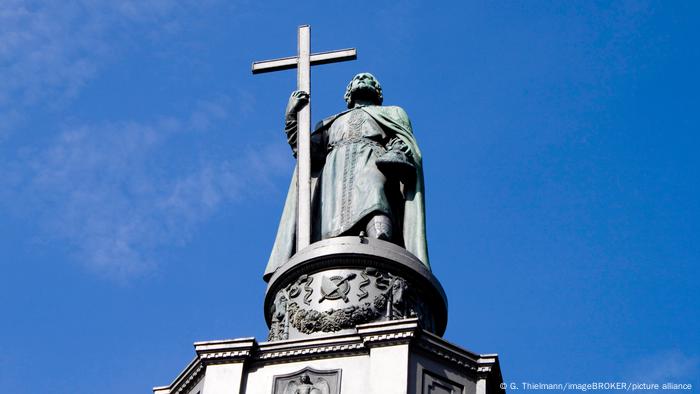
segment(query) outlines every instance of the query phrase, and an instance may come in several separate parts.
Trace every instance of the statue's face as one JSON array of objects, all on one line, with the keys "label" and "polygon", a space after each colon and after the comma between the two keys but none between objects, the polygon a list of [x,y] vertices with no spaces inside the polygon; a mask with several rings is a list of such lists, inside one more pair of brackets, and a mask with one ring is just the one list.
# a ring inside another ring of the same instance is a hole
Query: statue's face
[{"label": "statue's face", "polygon": [[376,101],[378,83],[374,76],[368,73],[360,73],[353,78],[350,83],[350,90],[352,98],[361,98],[366,99],[375,98]]},{"label": "statue's face", "polygon": [[381,91],[381,86],[374,76],[369,73],[359,73],[350,82],[346,90],[346,96],[345,98],[349,107],[357,100],[367,100],[373,102],[378,105],[381,105],[383,99]]},{"label": "statue's face", "polygon": [[367,73],[360,73],[353,78],[350,83],[352,92],[356,92],[362,90],[367,90],[376,91],[377,86],[377,82],[375,78],[371,74]]}]

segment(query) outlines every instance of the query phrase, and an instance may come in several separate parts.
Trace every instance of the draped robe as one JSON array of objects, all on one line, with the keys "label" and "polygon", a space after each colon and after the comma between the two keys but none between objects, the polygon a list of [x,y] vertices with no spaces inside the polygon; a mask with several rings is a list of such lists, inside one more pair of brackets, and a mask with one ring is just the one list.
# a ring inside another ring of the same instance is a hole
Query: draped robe
[{"label": "draped robe", "polygon": [[[363,106],[351,109],[325,119],[317,125],[312,135],[312,210],[312,242],[328,238],[344,235],[362,225],[371,214],[381,213],[391,217],[395,233],[393,242],[402,246],[429,267],[425,228],[424,187],[421,153],[415,140],[409,118],[402,108],[394,106]],[[273,248],[263,278],[267,279],[296,252],[296,224],[297,190],[295,170],[289,190]],[[385,145],[393,139],[399,139],[415,167],[415,176],[408,181],[387,178],[377,167],[375,161],[386,151]],[[286,130],[292,150],[296,149],[296,119],[287,119]]]}]

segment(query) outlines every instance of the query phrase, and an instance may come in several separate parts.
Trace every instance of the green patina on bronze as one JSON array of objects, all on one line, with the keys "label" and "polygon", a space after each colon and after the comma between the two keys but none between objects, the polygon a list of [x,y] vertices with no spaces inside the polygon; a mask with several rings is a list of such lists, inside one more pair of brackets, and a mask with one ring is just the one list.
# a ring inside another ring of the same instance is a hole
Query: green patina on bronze
[{"label": "green patina on bronze", "polygon": [[[345,97],[349,109],[320,121],[313,132],[311,156],[312,166],[311,188],[312,192],[312,242],[337,236],[358,234],[372,215],[382,214],[390,218],[393,226],[393,234],[390,241],[404,247],[429,267],[425,228],[424,189],[421,153],[416,142],[408,116],[402,108],[395,106],[381,106],[383,99],[381,87],[372,74],[362,73],[355,76],[348,85]],[[290,186],[275,242],[264,276],[266,280],[295,253],[296,212],[297,208],[296,171]],[[308,100],[306,93],[297,91],[292,94],[287,110],[285,129],[292,151],[296,150],[296,113]]]}]

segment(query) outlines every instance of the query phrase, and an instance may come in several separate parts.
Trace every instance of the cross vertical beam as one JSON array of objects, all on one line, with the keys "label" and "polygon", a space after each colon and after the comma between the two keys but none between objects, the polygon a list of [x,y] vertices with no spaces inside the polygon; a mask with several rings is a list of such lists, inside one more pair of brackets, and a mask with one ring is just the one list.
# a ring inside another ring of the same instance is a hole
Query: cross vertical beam
[{"label": "cross vertical beam", "polygon": [[[299,159],[298,164],[298,193],[297,244],[297,252],[310,244],[311,226],[310,153],[311,98],[309,94],[309,103],[297,113],[298,131],[298,143],[297,150]],[[310,28],[307,24],[298,28],[298,64],[297,85],[299,90],[310,92]]]},{"label": "cross vertical beam", "polygon": [[[298,252],[310,244],[311,232],[311,195],[310,152],[311,148],[310,139],[311,114],[310,107],[310,97],[309,104],[299,111],[297,115],[298,134],[297,139],[297,156],[298,160],[297,167],[297,229],[296,234]],[[297,90],[302,90],[310,94],[310,66],[352,60],[357,58],[355,48],[310,54],[310,25],[301,25],[298,30],[298,51],[297,56],[264,61],[254,62],[252,66],[252,73],[256,74],[276,71],[297,68]]]}]

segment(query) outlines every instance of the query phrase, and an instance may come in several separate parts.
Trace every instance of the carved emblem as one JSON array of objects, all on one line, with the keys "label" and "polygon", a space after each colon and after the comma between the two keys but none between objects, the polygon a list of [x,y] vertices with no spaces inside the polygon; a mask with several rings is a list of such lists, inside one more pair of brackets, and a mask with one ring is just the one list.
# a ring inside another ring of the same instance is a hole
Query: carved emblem
[{"label": "carved emblem", "polygon": [[356,273],[349,273],[346,277],[338,276],[333,276],[329,278],[323,275],[320,292],[322,296],[319,303],[327,299],[332,300],[342,299],[346,302],[348,302],[347,294],[350,292],[350,286],[348,282],[356,277]]},{"label": "carved emblem", "polygon": [[322,371],[313,369],[308,367],[294,373],[286,375],[275,376],[273,382],[273,394],[339,394],[340,390],[340,370],[334,370]]},{"label": "carved emblem", "polygon": [[304,374],[297,380],[293,380],[288,383],[284,394],[330,394],[330,388],[328,382],[323,378],[318,378],[313,384],[308,374]]}]

